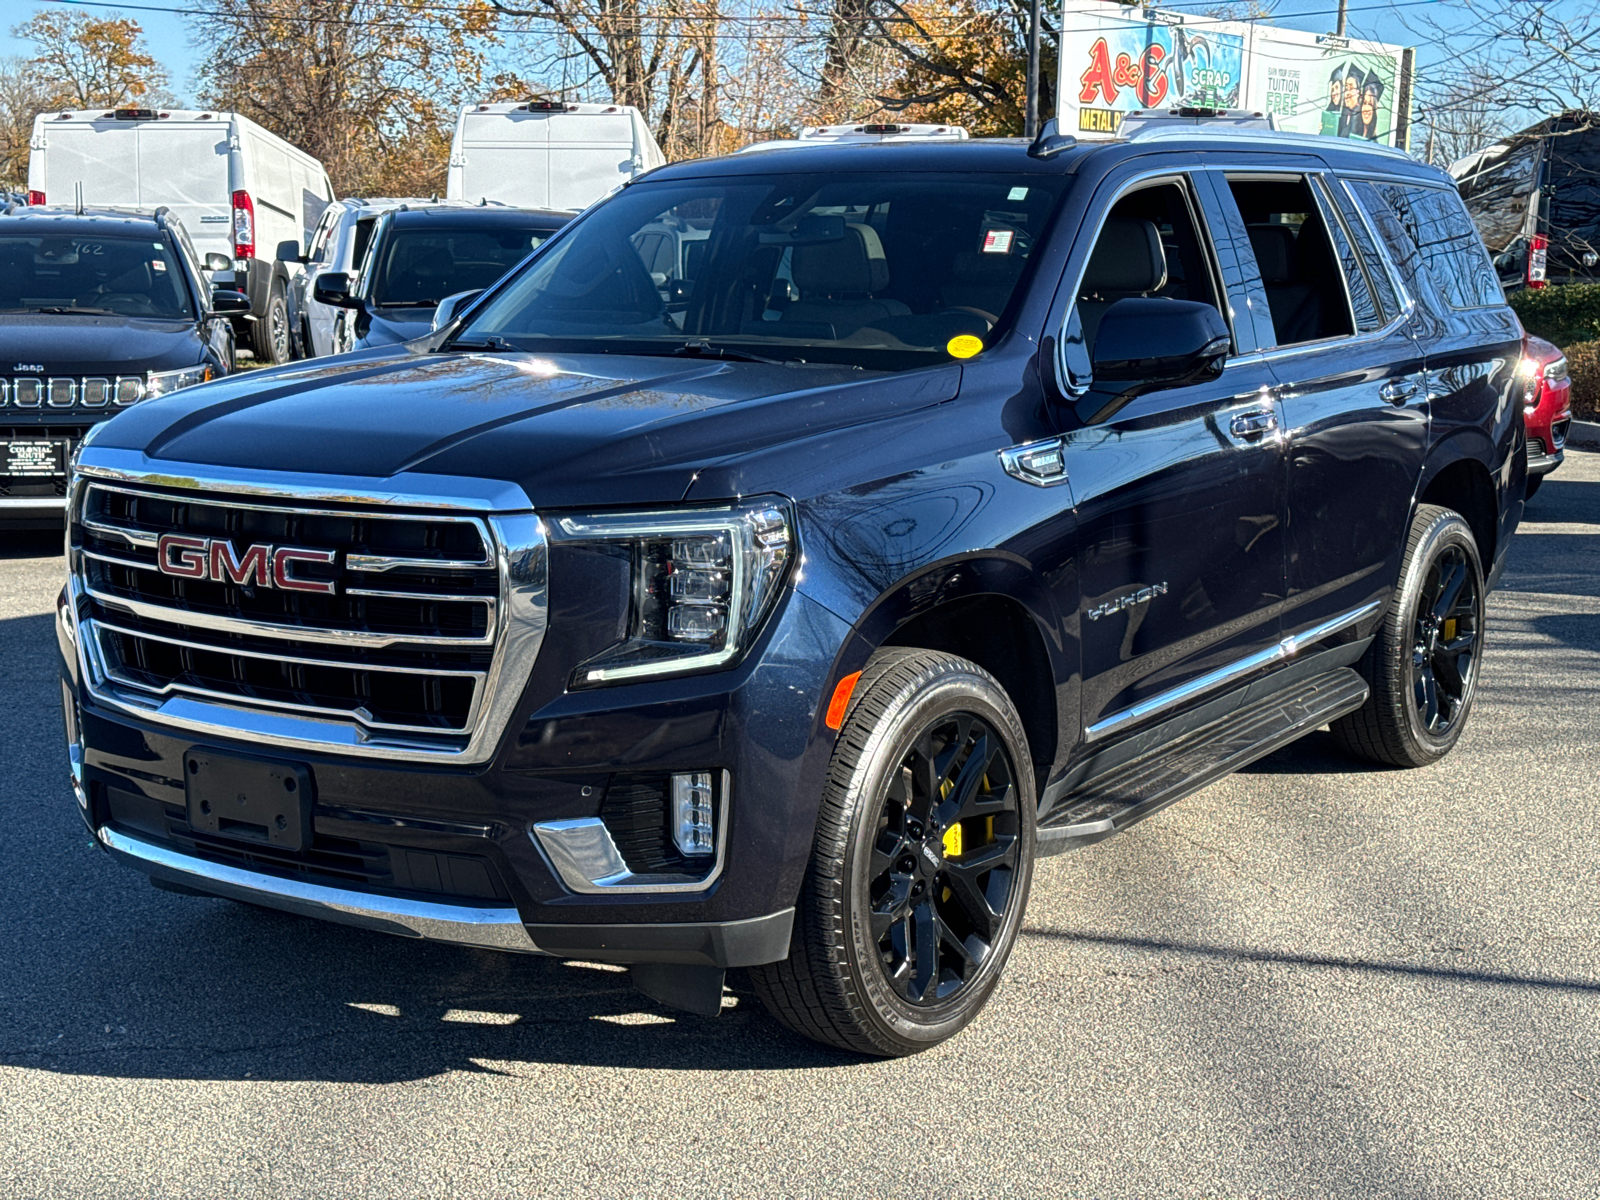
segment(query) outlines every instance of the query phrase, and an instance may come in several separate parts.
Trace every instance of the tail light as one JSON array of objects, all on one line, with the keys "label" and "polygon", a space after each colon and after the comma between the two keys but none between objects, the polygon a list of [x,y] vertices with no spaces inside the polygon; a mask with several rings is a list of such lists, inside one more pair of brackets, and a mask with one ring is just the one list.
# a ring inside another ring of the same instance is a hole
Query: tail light
[{"label": "tail light", "polygon": [[47,203],[46,192],[34,190],[30,190],[26,193],[28,205],[42,206]]},{"label": "tail light", "polygon": [[233,214],[233,231],[235,247],[235,258],[243,260],[255,258],[254,206],[248,191],[234,191],[232,196]]},{"label": "tail light", "polygon": [[1540,289],[1547,285],[1547,259],[1549,240],[1546,235],[1535,235],[1530,238],[1526,271],[1526,283],[1529,288]]}]

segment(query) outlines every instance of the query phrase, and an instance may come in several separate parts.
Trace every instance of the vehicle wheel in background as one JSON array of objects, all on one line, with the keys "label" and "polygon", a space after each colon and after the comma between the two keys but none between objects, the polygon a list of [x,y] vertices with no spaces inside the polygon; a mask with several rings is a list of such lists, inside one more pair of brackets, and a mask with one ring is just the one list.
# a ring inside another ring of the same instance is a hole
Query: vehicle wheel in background
[{"label": "vehicle wheel in background", "polygon": [[266,309],[251,328],[251,351],[261,365],[283,364],[291,360],[291,335],[286,296],[281,280],[273,280]]},{"label": "vehicle wheel in background", "polygon": [[759,998],[780,1022],[807,1037],[851,1051],[884,1056],[906,1055],[939,1044],[969,1024],[990,996],[1018,935],[1031,879],[1035,844],[1036,794],[1025,732],[1010,698],[991,675],[966,659],[931,651],[895,648],[876,653],[862,673],[834,750],[788,959],[748,972]]},{"label": "vehicle wheel in background", "polygon": [[1365,706],[1332,723],[1332,733],[1349,752],[1377,762],[1404,767],[1425,766],[1445,756],[1458,741],[1472,707],[1483,644],[1485,593],[1482,565],[1471,529],[1458,513],[1441,507],[1423,505],[1413,518],[1399,587],[1380,630],[1358,666],[1372,689]]}]

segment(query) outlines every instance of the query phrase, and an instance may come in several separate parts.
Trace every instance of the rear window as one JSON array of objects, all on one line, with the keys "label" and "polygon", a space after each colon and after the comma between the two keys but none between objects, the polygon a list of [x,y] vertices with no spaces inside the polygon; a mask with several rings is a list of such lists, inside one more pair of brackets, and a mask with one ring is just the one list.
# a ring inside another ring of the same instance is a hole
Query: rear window
[{"label": "rear window", "polygon": [[527,228],[431,227],[424,229],[395,229],[381,248],[374,269],[370,295],[377,306],[433,306],[446,297],[459,292],[488,288],[550,235],[548,231]]},{"label": "rear window", "polygon": [[0,235],[0,312],[42,312],[69,315],[102,315],[157,319],[194,319],[193,302],[176,254],[164,238],[75,234],[43,236]]},{"label": "rear window", "polygon": [[1452,308],[1465,309],[1495,306],[1505,303],[1500,282],[1476,227],[1466,214],[1456,194],[1424,186],[1380,183],[1367,185],[1395,216],[1421,259],[1424,268]]}]

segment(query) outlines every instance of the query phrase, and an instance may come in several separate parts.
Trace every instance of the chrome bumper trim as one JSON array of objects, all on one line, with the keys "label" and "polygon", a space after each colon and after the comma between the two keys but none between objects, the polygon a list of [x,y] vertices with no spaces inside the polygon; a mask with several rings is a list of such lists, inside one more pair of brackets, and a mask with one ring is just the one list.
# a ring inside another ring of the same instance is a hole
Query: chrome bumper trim
[{"label": "chrome bumper trim", "polygon": [[270,875],[210,862],[102,827],[97,836],[107,848],[130,859],[145,873],[217,895],[304,915],[408,937],[446,942],[471,947],[530,953],[539,953],[515,907],[450,905],[363,893]]},{"label": "chrome bumper trim", "polygon": [[65,511],[67,503],[66,498],[45,496],[35,497],[0,497],[0,516],[12,510],[35,511],[43,513],[57,514]]}]

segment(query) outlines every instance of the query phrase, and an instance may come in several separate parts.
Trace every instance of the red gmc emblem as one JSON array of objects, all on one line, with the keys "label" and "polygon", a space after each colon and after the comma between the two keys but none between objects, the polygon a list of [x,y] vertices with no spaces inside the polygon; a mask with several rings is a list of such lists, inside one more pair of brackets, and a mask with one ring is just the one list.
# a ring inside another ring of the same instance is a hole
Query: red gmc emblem
[{"label": "red gmc emblem", "polygon": [[165,534],[158,539],[158,569],[168,576],[320,594],[333,594],[337,588],[334,582],[296,578],[289,573],[291,564],[297,562],[332,564],[337,552],[253,544],[238,554],[229,540]]}]

